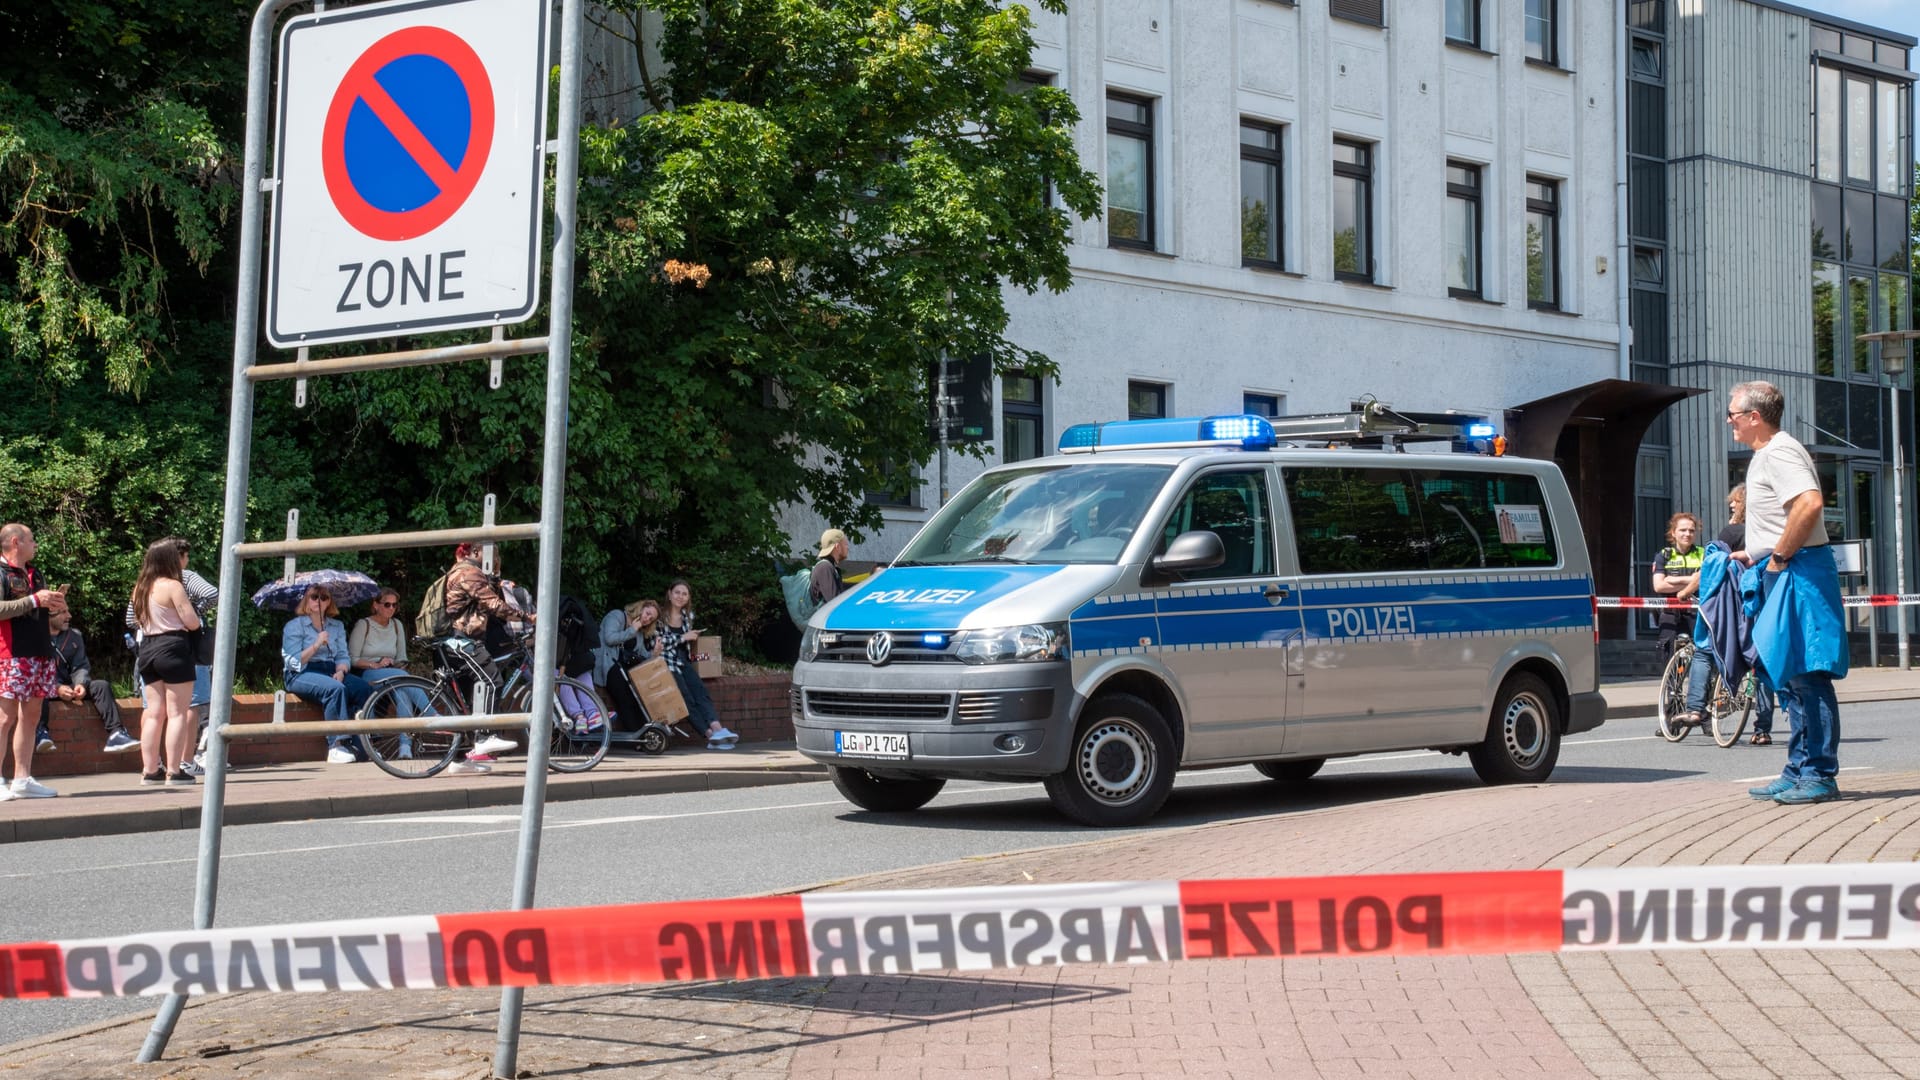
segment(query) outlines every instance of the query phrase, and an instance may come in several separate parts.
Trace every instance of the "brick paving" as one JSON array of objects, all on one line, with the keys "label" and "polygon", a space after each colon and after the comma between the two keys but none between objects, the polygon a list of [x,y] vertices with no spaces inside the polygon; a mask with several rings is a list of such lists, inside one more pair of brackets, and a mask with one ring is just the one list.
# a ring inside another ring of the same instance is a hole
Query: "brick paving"
[{"label": "brick paving", "polygon": [[[530,991],[519,1060],[524,1075],[772,1080],[1010,1080],[1021,1077],[1723,1077],[1920,1077],[1920,955],[1913,952],[1727,950],[1375,959],[1322,958],[801,979],[638,988],[558,988]],[[1453,790],[975,860],[835,882],[831,889],[917,888],[1008,883],[1547,867],[1912,860],[1920,857],[1920,772],[1850,777],[1845,801],[1794,810],[1748,801],[1737,785],[1703,780],[1660,784],[1571,784]],[[231,996],[192,1003],[164,1063],[130,1065],[150,1018],[118,1021],[0,1049],[4,1075],[65,1077],[488,1077],[497,992]]]}]

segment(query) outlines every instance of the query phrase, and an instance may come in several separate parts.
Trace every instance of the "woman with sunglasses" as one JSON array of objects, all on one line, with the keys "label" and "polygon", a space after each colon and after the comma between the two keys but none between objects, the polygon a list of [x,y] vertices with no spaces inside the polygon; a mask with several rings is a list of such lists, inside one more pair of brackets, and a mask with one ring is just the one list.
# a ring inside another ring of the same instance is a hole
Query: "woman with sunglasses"
[{"label": "woman with sunglasses", "polygon": [[[351,662],[346,631],[338,617],[339,611],[327,589],[316,586],[307,590],[293,619],[283,628],[282,643],[285,690],[321,707],[325,721],[346,720],[359,710],[371,694],[371,687],[364,679],[350,673]],[[339,764],[363,760],[356,738],[348,736],[328,736],[328,762]]]},{"label": "woman with sunglasses", "polygon": [[[382,588],[372,603],[370,615],[356,621],[349,640],[349,654],[353,672],[370,685],[375,686],[388,679],[409,674],[407,670],[406,630],[396,618],[398,598],[397,590]],[[408,687],[398,695],[399,715],[411,717],[427,711],[425,692]]]},{"label": "woman with sunglasses", "polygon": [[144,707],[141,724],[142,784],[192,785],[195,779],[176,764],[189,760],[196,729],[190,714],[197,650],[193,636],[202,626],[182,580],[185,559],[171,537],[154,542],[147,549],[131,600],[136,625],[142,637],[135,669],[144,682]]}]

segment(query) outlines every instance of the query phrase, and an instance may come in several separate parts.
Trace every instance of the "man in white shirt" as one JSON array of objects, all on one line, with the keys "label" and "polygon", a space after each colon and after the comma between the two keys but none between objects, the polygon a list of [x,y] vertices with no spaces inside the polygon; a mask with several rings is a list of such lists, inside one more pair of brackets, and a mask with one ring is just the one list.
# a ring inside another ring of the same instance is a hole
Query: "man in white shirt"
[{"label": "man in white shirt", "polygon": [[[1756,558],[1765,554],[1764,589],[1769,598],[1779,589],[1793,589],[1797,604],[1812,611],[1812,619],[1801,626],[1817,626],[1821,640],[1792,653],[1802,670],[1766,671],[1789,712],[1792,726],[1788,762],[1782,776],[1766,786],[1749,789],[1752,797],[1791,805],[1822,802],[1837,798],[1839,722],[1832,667],[1845,675],[1845,633],[1827,633],[1842,626],[1837,584],[1830,590],[1798,587],[1802,579],[1818,582],[1834,575],[1823,518],[1824,501],[1813,461],[1802,443],[1780,429],[1785,402],[1779,389],[1766,381],[1741,382],[1732,389],[1726,418],[1736,440],[1754,450],[1746,477],[1746,550]],[[1786,573],[1796,557],[1805,560],[1793,575]],[[1832,657],[1833,637],[1838,637],[1839,658]]]}]

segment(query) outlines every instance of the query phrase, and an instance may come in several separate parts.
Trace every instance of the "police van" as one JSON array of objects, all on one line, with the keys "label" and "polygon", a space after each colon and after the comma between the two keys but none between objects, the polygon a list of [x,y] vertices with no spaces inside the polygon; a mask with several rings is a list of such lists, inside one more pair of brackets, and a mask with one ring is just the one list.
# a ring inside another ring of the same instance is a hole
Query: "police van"
[{"label": "police van", "polygon": [[1283,445],[1273,421],[1251,415],[1079,425],[1062,434],[1060,455],[987,469],[940,510],[888,568],[819,609],[805,630],[790,698],[799,751],[828,767],[842,795],[869,811],[905,811],[926,805],[949,779],[1040,781],[1061,813],[1092,826],[1126,825],[1150,818],[1168,797],[1176,770],[1249,764],[1280,783],[1303,784],[1332,757],[1427,748],[1466,755],[1486,783],[1542,782],[1553,771],[1563,736],[1599,727],[1605,708],[1596,684],[1596,629],[1588,555],[1566,481],[1552,462],[1501,457]]}]

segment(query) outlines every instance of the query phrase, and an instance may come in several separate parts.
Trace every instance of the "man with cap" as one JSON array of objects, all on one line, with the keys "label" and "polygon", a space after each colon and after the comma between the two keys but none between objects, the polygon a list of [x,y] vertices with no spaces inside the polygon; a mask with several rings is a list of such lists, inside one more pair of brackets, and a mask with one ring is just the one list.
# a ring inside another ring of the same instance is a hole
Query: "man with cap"
[{"label": "man with cap", "polygon": [[823,604],[838,595],[842,587],[842,574],[839,564],[845,560],[849,552],[849,541],[842,529],[828,528],[821,534],[818,551],[818,560],[811,573],[810,593],[816,603]]}]

